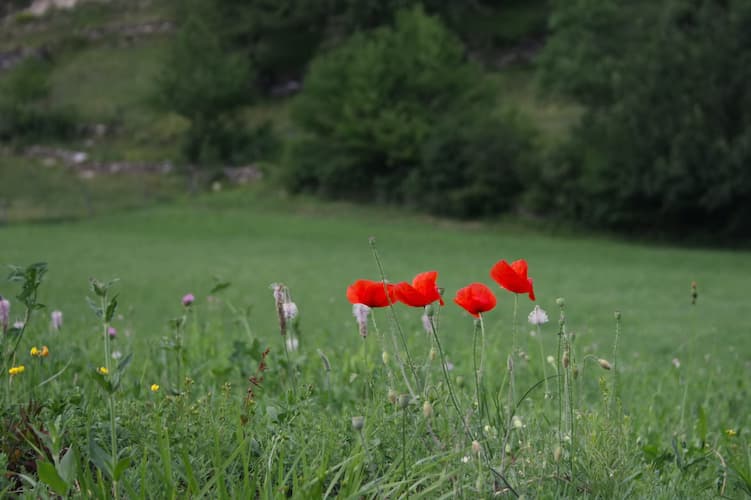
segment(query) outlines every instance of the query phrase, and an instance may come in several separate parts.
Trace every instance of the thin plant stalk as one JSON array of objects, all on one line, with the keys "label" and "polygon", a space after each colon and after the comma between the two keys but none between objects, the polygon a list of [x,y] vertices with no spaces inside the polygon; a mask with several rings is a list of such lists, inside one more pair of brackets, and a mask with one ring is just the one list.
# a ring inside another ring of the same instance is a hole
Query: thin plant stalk
[{"label": "thin plant stalk", "polygon": [[537,326],[536,324],[538,341],[540,349],[540,356],[543,372],[543,377],[545,381],[545,398],[548,398],[550,394],[546,367],[546,362],[544,352],[544,347],[542,337],[541,329],[538,323]]},{"label": "thin plant stalk", "polygon": [[[409,350],[405,335],[399,322],[390,296],[386,290],[386,280],[384,268],[375,244],[375,239],[371,238],[369,241],[373,255],[378,267],[386,296],[388,300],[394,326],[398,333],[401,342],[404,349],[407,363],[418,389],[420,388],[420,382],[419,377],[415,369]],[[411,390],[412,396],[414,396],[414,392]]]},{"label": "thin plant stalk", "polygon": [[450,398],[460,420],[463,424],[463,426],[470,440],[474,439],[472,432],[463,416],[454,392],[448,373],[445,356],[440,340],[437,334],[436,328],[432,318],[430,320],[431,330],[437,346],[441,362],[442,370],[445,382],[446,382]]},{"label": "thin plant stalk", "polygon": [[[107,318],[106,312],[108,307],[107,292],[105,291],[100,297],[100,305],[102,313],[102,329],[104,337],[104,365],[108,377],[112,375],[111,341],[109,332],[110,324]],[[113,391],[108,391],[108,406],[110,417],[111,456],[111,465],[114,471],[118,461],[115,404]],[[113,496],[116,500],[119,496],[118,487],[118,483],[113,474],[113,483],[112,488],[113,492]]]}]

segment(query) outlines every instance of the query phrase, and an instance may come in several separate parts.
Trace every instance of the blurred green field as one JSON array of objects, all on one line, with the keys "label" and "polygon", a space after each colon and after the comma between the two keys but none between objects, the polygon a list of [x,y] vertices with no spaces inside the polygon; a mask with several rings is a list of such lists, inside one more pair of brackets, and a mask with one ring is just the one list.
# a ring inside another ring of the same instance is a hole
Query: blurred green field
[{"label": "blurred green field", "polygon": [[[751,341],[739,324],[747,303],[744,289],[751,270],[751,255],[747,252],[652,247],[594,238],[545,235],[517,224],[463,225],[403,214],[397,211],[288,199],[272,193],[238,191],[185,200],[177,204],[73,222],[14,225],[0,229],[0,237],[5,242],[0,257],[2,263],[48,262],[51,270],[42,297],[51,309],[65,310],[71,340],[85,343],[92,318],[84,302],[89,277],[122,279],[118,287],[126,323],[132,330],[135,351],[152,349],[166,331],[166,321],[179,311],[179,298],[188,291],[196,294],[203,305],[216,277],[233,282],[226,295],[237,307],[252,306],[251,323],[254,334],[270,345],[277,341],[275,317],[269,285],[275,281],[288,284],[301,310],[306,349],[336,349],[340,357],[360,345],[344,290],[356,278],[379,278],[368,244],[368,236],[376,237],[389,280],[403,281],[424,270],[438,270],[448,300],[458,288],[475,280],[491,284],[487,271],[496,260],[526,258],[535,282],[539,304],[556,317],[555,298],[565,296],[569,325],[577,334],[577,345],[605,358],[610,355],[614,336],[614,310],[623,313],[623,371],[637,377],[629,383],[640,384],[647,375],[671,373],[671,359],[679,358],[687,369],[710,373],[713,367],[726,367],[739,374],[747,371]],[[449,299],[440,320],[453,358],[460,357],[472,328],[468,318]],[[487,318],[492,351],[506,352],[514,300],[511,295],[498,290],[499,305]],[[419,313],[399,310],[410,331],[420,331]],[[689,288],[692,279],[699,283],[699,305],[690,305]],[[518,304],[520,325],[533,304],[523,297]],[[552,352],[555,345],[554,327],[549,327],[545,349]],[[706,383],[722,385],[725,374]],[[535,342],[527,350],[537,353]],[[221,350],[222,339],[215,339]]]}]

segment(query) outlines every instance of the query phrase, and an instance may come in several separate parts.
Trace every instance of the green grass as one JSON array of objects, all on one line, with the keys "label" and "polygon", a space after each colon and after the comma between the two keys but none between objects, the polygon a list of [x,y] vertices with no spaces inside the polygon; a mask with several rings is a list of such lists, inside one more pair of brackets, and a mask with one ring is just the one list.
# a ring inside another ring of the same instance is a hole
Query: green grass
[{"label": "green grass", "polygon": [[[0,229],[0,262],[23,264],[46,260],[51,268],[39,298],[48,308],[31,324],[18,353],[29,369],[13,391],[34,391],[29,382],[43,376],[27,354],[31,345],[48,344],[52,353],[44,369],[48,375],[72,361],[65,374],[35,394],[48,404],[40,419],[48,428],[58,413],[68,425],[62,444],[75,443],[85,458],[87,420],[95,422],[93,438],[108,450],[106,406],[99,402],[91,374],[102,358],[96,318],[85,303],[89,277],[120,278],[114,289],[119,302],[114,349],[135,354],[118,395],[120,449],[134,460],[122,484],[152,489],[154,496],[197,494],[244,496],[319,496],[329,489],[342,495],[402,496],[405,492],[402,482],[402,413],[386,402],[386,388],[407,391],[399,376],[389,382],[381,367],[379,339],[373,332],[363,345],[343,291],[355,279],[380,277],[367,242],[374,235],[389,280],[410,280],[417,272],[436,269],[448,303],[440,312],[440,337],[465,386],[456,386],[462,408],[472,408],[472,320],[450,301],[457,288],[476,280],[491,285],[498,295],[498,307],[486,315],[488,401],[498,400],[500,410],[490,412],[485,448],[493,450],[492,465],[497,467],[505,422],[506,358],[510,351],[514,298],[491,282],[487,271],[499,258],[528,260],[539,303],[552,317],[542,329],[545,355],[557,355],[557,297],[565,297],[567,328],[576,334],[574,359],[580,371],[575,387],[576,428],[573,483],[564,478],[569,468],[566,447],[560,473],[553,461],[558,400],[546,401],[538,388],[519,408],[524,427],[510,435],[515,462],[505,473],[516,490],[534,497],[572,496],[711,497],[725,476],[725,495],[741,495],[743,466],[750,418],[748,365],[751,342],[743,327],[751,255],[747,252],[652,247],[594,238],[551,236],[513,223],[462,225],[381,209],[289,199],[269,191],[255,190],[207,195],[173,205],[61,224],[16,225]],[[470,453],[435,362],[430,369],[434,412],[432,431],[448,448],[433,445],[417,401],[408,410],[408,476],[417,496],[490,496],[493,482],[487,468],[459,460]],[[161,393],[174,386],[173,353],[161,348],[172,335],[166,321],[181,314],[180,297],[189,291],[197,294],[196,314],[186,327],[183,373],[193,381],[189,392],[178,397]],[[298,374],[290,380],[269,284],[285,282],[301,312],[301,348],[290,356]],[[518,317],[520,346],[531,358],[516,357],[517,396],[541,378],[538,343],[527,335],[526,315],[534,304],[520,296]],[[399,306],[395,309],[415,359],[425,361],[430,345],[420,326],[420,312]],[[610,406],[614,375],[597,367],[596,358],[612,358],[616,309],[623,315],[618,357],[622,418]],[[246,408],[241,402],[264,347],[272,348],[262,389],[256,389],[256,404]],[[54,308],[66,313],[63,332],[49,334],[45,315]],[[366,452],[348,424],[352,415],[365,415]],[[233,283],[213,303],[206,300],[216,276]],[[389,312],[380,309],[374,314],[383,331],[390,332]],[[326,386],[318,348],[331,363],[330,386]],[[690,305],[690,281],[698,282],[698,304]],[[82,480],[93,489],[107,483],[93,476]],[[0,293],[12,297],[19,287],[5,283]],[[34,392],[11,392],[15,405]],[[148,386],[157,381],[164,391],[149,395]],[[727,438],[725,429],[734,429],[739,435]],[[14,300],[14,319],[22,309]]]}]

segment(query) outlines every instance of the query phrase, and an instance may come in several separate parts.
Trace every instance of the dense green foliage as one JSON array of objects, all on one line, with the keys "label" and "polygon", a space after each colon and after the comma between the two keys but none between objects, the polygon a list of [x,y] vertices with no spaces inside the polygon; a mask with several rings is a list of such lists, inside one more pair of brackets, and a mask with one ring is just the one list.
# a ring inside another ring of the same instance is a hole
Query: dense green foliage
[{"label": "dense green foliage", "polygon": [[348,198],[406,202],[436,213],[469,216],[493,214],[496,209],[507,208],[519,183],[518,171],[529,156],[530,138],[516,129],[514,120],[488,115],[488,107],[494,101],[479,67],[465,60],[461,42],[435,18],[416,9],[399,12],[394,27],[383,27],[366,34],[359,34],[314,61],[305,82],[304,90],[293,104],[292,114],[300,133],[291,140],[284,173],[285,184],[294,191],[307,191]]},{"label": "dense green foliage", "polygon": [[36,59],[30,59],[13,70],[10,76],[0,83],[0,141],[27,141],[45,139],[63,139],[72,137],[76,130],[75,117],[71,111],[52,106],[50,102],[50,86],[49,79],[51,63]]},{"label": "dense green foliage", "polygon": [[252,94],[250,66],[242,54],[232,51],[220,29],[222,19],[210,3],[193,1],[181,6],[179,13],[180,26],[159,79],[157,101],[165,109],[176,113],[190,120],[190,126],[184,138],[183,151],[186,159],[193,164],[201,163],[208,166],[235,160],[245,138],[243,128],[237,117],[236,111],[250,100]]},{"label": "dense green foliage", "polygon": [[[677,0],[657,5],[644,5],[612,0],[608,2],[559,2],[552,20],[553,34],[542,57],[542,76],[553,87],[579,100],[588,110],[571,139],[553,157],[540,185],[556,193],[549,199],[549,209],[593,225],[629,230],[646,228],[678,232],[699,227],[712,232],[736,236],[748,233],[751,210],[751,179],[748,168],[751,161],[751,53],[751,4],[744,1],[717,2]],[[635,22],[623,23],[629,16]]]}]

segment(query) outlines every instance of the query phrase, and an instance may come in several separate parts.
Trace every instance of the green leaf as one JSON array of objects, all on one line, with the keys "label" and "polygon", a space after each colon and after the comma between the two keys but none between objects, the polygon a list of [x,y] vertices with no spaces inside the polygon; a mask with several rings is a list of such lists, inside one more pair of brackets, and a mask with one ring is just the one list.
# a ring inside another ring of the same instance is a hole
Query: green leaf
[{"label": "green leaf", "polygon": [[109,323],[112,319],[117,308],[117,295],[115,295],[115,296],[111,298],[107,307],[106,311],[105,320]]},{"label": "green leaf", "polygon": [[706,443],[706,439],[708,430],[708,426],[707,417],[705,412],[703,406],[699,405],[697,412],[698,414],[698,419],[696,425],[696,431],[700,440],[702,447]]},{"label": "green leaf", "polygon": [[104,375],[100,373],[95,369],[92,376],[97,383],[109,394],[113,393],[115,388],[113,386],[111,381],[108,376]]},{"label": "green leaf", "polygon": [[122,474],[126,469],[130,467],[131,463],[131,457],[124,457],[118,461],[114,469],[113,479],[118,482]]},{"label": "green leaf", "polygon": [[94,440],[90,435],[89,440],[89,453],[91,461],[94,465],[106,475],[111,478],[113,477],[112,471],[111,458]]},{"label": "green leaf", "polygon": [[86,301],[89,306],[96,315],[96,316],[101,318],[102,316],[102,310],[101,308],[94,300],[87,296]]},{"label": "green leaf", "polygon": [[75,480],[77,471],[78,459],[76,450],[74,446],[70,446],[63,456],[56,469],[63,480],[70,484]]},{"label": "green leaf", "polygon": [[227,288],[232,284],[229,282],[223,281],[219,281],[213,286],[209,292],[209,295],[214,294]]},{"label": "green leaf", "polygon": [[66,495],[69,488],[69,483],[64,480],[58,473],[53,464],[46,461],[37,462],[37,472],[40,480],[49,486],[56,493],[60,495]]},{"label": "green leaf", "polygon": [[133,354],[134,353],[129,353],[121,360],[120,361],[117,366],[117,371],[120,373],[124,372],[124,371],[129,365],[132,360]]}]

